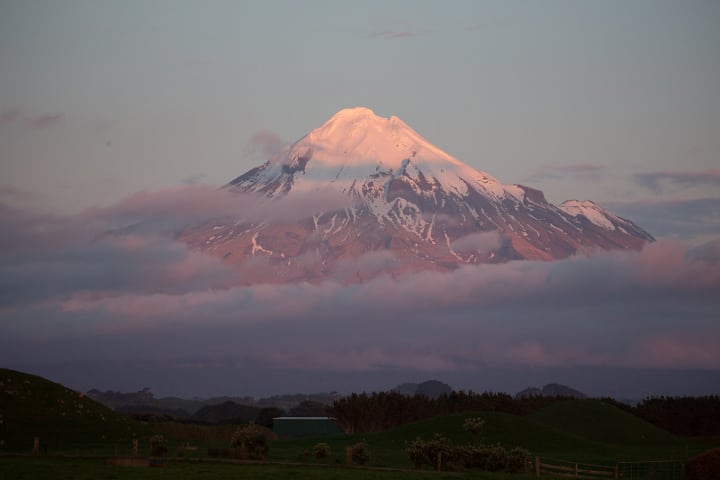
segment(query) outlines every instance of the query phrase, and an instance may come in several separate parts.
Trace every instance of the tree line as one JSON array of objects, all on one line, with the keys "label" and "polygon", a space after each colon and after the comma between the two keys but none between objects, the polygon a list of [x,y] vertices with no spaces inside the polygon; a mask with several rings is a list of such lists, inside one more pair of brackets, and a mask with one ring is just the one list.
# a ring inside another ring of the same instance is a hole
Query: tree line
[{"label": "tree line", "polygon": [[480,393],[459,391],[433,398],[422,395],[407,396],[400,393],[390,391],[381,392],[354,394],[338,399],[327,410],[328,415],[336,419],[339,425],[347,431],[357,433],[381,431],[411,422],[445,414],[472,411],[496,411],[520,415],[528,414],[561,399],[568,399],[569,397],[534,396],[515,398],[507,394],[490,392]]},{"label": "tree line", "polygon": [[[334,418],[346,432],[357,433],[381,431],[408,423],[440,415],[473,411],[495,411],[518,415],[527,415],[558,401],[572,399],[564,396],[531,396],[513,397],[504,393],[485,392],[481,393],[457,391],[434,398],[421,395],[408,396],[393,391],[355,394],[335,400],[327,410],[327,415]],[[639,417],[648,422],[677,435],[696,436],[720,435],[720,396],[705,396],[701,397],[658,397],[648,398],[634,406],[621,403],[609,398],[600,399]]]},{"label": "tree line", "polygon": [[647,398],[634,406],[630,406],[608,398],[604,400],[639,417],[648,422],[673,434],[684,436],[707,436],[720,435],[720,396],[687,397],[668,397],[664,396]]}]

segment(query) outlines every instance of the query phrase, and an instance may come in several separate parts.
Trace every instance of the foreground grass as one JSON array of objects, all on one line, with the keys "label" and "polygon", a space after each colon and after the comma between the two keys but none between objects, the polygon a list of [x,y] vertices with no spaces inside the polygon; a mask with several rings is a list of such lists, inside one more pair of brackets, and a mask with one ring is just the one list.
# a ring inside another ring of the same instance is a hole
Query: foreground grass
[{"label": "foreground grass", "polygon": [[522,475],[500,474],[473,472],[452,473],[448,472],[384,470],[330,466],[281,465],[273,464],[246,464],[202,463],[182,461],[170,461],[165,468],[137,468],[106,465],[102,459],[51,458],[45,457],[34,458],[0,457],[0,477],[4,480],[44,480],[50,478],[62,480],[154,480],[161,479],[184,480],[204,479],[221,480],[264,480],[277,479],[316,480],[389,480],[393,479],[422,480],[463,479],[512,480],[528,480],[533,477]]}]

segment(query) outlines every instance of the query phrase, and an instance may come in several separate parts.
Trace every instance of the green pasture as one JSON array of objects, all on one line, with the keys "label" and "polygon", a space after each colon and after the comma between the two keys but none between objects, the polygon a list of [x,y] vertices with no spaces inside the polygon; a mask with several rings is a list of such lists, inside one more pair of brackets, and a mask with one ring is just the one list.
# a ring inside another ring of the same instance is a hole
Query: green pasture
[{"label": "green pasture", "polygon": [[[684,460],[701,452],[720,445],[720,439],[693,439],[674,436],[610,404],[597,400],[571,400],[555,403],[525,417],[497,412],[472,412],[439,416],[381,432],[314,438],[271,440],[268,459],[262,464],[229,464],[217,459],[208,462],[208,448],[227,448],[236,425],[192,425],[173,422],[160,424],[142,424],[129,419],[65,387],[31,375],[0,369],[0,479],[57,478],[61,479],[166,478],[262,479],[267,478],[454,478],[523,479],[522,475],[494,474],[479,472],[437,473],[428,468],[422,472],[410,472],[412,465],[404,451],[407,443],[418,437],[428,440],[437,432],[458,445],[472,443],[474,438],[461,427],[467,418],[479,416],[485,420],[482,442],[486,444],[500,444],[508,449],[519,446],[544,459],[611,465],[624,461],[657,460]],[[130,456],[133,438],[139,441],[139,456],[149,454],[149,436],[162,432],[168,439],[169,455],[167,468],[136,468],[105,465],[102,456]],[[345,449],[360,441],[368,442],[370,460],[365,468],[345,466]],[[320,441],[330,445],[330,458],[318,460],[307,454]],[[32,457],[33,438],[40,437],[42,448]]]}]

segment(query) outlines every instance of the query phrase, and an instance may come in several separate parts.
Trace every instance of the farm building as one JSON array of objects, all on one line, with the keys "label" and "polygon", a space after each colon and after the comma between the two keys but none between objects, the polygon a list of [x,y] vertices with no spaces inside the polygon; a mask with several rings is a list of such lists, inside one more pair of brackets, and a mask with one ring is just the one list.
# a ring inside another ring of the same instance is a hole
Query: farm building
[{"label": "farm building", "polygon": [[333,418],[329,417],[277,417],[273,419],[273,431],[280,437],[302,437],[325,436],[336,435],[344,433],[342,429],[336,424]]}]

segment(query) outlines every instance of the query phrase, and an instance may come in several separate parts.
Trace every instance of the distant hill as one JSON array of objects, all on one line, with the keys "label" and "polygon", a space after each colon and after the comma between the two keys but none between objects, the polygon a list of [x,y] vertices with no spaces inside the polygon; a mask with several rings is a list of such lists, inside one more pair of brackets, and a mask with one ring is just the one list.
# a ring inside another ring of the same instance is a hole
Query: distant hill
[{"label": "distant hill", "polygon": [[261,407],[277,407],[289,411],[305,402],[316,402],[325,405],[330,405],[337,399],[341,397],[337,392],[331,392],[327,393],[293,394],[277,395],[257,400],[254,404],[254,406]]},{"label": "distant hill", "polygon": [[403,383],[392,389],[392,391],[400,394],[409,396],[418,395],[422,395],[434,399],[439,397],[444,394],[449,395],[454,390],[449,385],[437,380],[428,380],[421,383]]},{"label": "distant hill", "polygon": [[176,397],[168,397],[156,398],[149,387],[136,392],[122,392],[109,390],[103,391],[92,389],[86,393],[89,397],[108,407],[125,413],[142,414],[168,414],[180,418],[191,416],[205,406],[221,404],[230,401],[245,405],[253,405],[255,400],[251,397],[232,397],[226,396],[203,399],[184,399]]},{"label": "distant hill", "polygon": [[408,396],[412,396],[416,394],[418,387],[419,383],[404,383],[399,385],[392,389],[392,391]]},{"label": "distant hill", "polygon": [[167,397],[155,398],[149,387],[136,392],[120,392],[109,390],[103,391],[92,389],[88,391],[87,395],[100,403],[118,411],[131,414],[168,415],[178,418],[192,417],[200,410],[210,406],[215,406],[231,402],[240,405],[255,407],[257,411],[262,408],[275,407],[288,411],[299,406],[303,403],[310,401],[325,405],[330,405],[340,396],[337,392],[304,394],[300,393],[280,395],[257,399],[247,396],[241,397],[223,396],[204,399],[200,398],[186,399],[175,397]]},{"label": "distant hill", "polygon": [[140,417],[155,418],[163,417],[177,419],[186,419],[190,416],[185,410],[179,409],[170,409],[152,405],[125,405],[114,408],[116,412],[135,417],[136,418]]},{"label": "distant hill", "polygon": [[81,392],[77,392],[38,376],[7,369],[0,369],[0,440],[4,441],[3,451],[30,451],[33,447],[33,437],[39,437],[43,446],[50,452],[86,446],[111,449],[119,445],[130,448],[132,438],[144,438],[152,434],[147,426],[137,423],[97,402]]},{"label": "distant hill", "polygon": [[207,405],[199,410],[192,416],[192,420],[208,423],[242,423],[254,421],[256,418],[260,408],[244,405],[231,401],[227,401],[218,405]]},{"label": "distant hill", "polygon": [[542,389],[534,387],[527,388],[517,393],[515,398],[520,398],[533,396],[564,397],[580,399],[587,398],[587,396],[583,393],[570,387],[556,383],[552,383],[544,386]]}]

